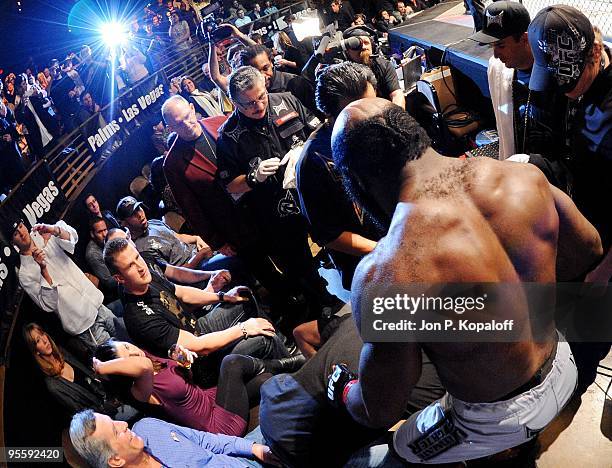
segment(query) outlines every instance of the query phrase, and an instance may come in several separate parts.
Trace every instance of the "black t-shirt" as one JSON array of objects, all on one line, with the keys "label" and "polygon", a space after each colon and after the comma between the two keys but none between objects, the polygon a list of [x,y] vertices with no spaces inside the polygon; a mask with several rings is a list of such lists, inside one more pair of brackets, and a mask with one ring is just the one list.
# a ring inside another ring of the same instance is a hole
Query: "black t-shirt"
[{"label": "black t-shirt", "polygon": [[612,197],[612,65],[599,74],[581,100],[576,105],[576,110],[570,130],[571,145],[573,150],[574,182],[574,200],[579,209],[591,223],[595,226],[601,235],[604,248],[608,248],[612,243],[612,218],[608,202]]},{"label": "black t-shirt", "polygon": [[[375,227],[364,215],[362,210],[351,201],[343,186],[340,174],[336,170],[332,157],[331,142],[332,126],[324,124],[311,135],[307,142],[297,165],[297,186],[302,212],[310,224],[310,232],[315,242],[320,245],[325,245],[334,240],[345,231],[352,232],[372,240],[376,240],[380,238]],[[349,290],[355,269],[362,257],[355,256],[328,249],[334,263],[341,273],[343,286]]]},{"label": "black t-shirt", "polygon": [[134,295],[124,292],[122,296],[122,301],[124,308],[124,321],[128,333],[136,345],[156,355],[163,357],[167,356],[167,351],[172,345],[177,343],[180,329],[199,335],[199,330],[195,316],[183,308],[182,304],[175,294],[176,287],[158,272],[160,268],[150,268],[152,280],[146,293],[142,295]]},{"label": "black t-shirt", "polygon": [[377,80],[377,96],[387,99],[390,99],[390,94],[400,88],[398,77],[393,67],[389,61],[381,57],[374,57],[370,66]]},{"label": "black t-shirt", "polygon": [[315,100],[315,90],[313,84],[303,76],[277,70],[275,70],[268,89],[268,93],[284,93],[289,92],[301,102],[301,104],[311,111],[316,113],[317,111]]},{"label": "black t-shirt", "polygon": [[358,374],[360,354],[363,343],[351,314],[347,314],[335,319],[337,328],[326,343],[318,350],[314,357],[307,361],[302,368],[292,375],[312,397],[321,402],[327,402],[327,387],[328,377],[332,372],[332,367],[338,363],[344,363],[353,373]]}]

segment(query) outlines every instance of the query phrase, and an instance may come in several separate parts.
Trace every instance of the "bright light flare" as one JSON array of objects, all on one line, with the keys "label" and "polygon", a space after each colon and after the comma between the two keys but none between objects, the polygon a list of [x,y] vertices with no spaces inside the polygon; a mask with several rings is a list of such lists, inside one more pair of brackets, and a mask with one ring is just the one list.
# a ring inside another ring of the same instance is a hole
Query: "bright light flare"
[{"label": "bright light flare", "polygon": [[99,30],[103,41],[109,48],[113,48],[119,45],[124,42],[128,39],[128,29],[127,25],[117,22],[110,22],[108,23],[104,23],[100,26]]},{"label": "bright light flare", "polygon": [[316,16],[308,16],[304,15],[296,19],[292,24],[294,32],[298,41],[301,41],[307,37],[318,36],[321,34],[319,22],[319,18]]}]

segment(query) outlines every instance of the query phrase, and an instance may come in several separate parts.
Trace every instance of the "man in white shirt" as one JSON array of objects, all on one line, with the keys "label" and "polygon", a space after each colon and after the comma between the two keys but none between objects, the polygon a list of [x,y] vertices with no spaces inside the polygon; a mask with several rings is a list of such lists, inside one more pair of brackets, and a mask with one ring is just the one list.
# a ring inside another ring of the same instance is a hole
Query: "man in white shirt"
[{"label": "man in white shirt", "polygon": [[39,308],[47,312],[53,312],[57,314],[65,331],[69,334],[77,337],[90,347],[95,347],[115,335],[114,316],[111,311],[102,304],[103,294],[69,257],[67,253],[73,254],[78,238],[76,231],[64,222],[59,220],[56,224],[35,224],[30,233],[21,219],[12,225],[12,243],[19,249],[21,266],[18,275],[21,286]]},{"label": "man in white shirt", "polygon": [[245,15],[245,10],[241,9],[240,8],[237,12],[237,18],[234,23],[236,27],[239,27],[243,26],[252,22],[251,18],[249,16]]}]

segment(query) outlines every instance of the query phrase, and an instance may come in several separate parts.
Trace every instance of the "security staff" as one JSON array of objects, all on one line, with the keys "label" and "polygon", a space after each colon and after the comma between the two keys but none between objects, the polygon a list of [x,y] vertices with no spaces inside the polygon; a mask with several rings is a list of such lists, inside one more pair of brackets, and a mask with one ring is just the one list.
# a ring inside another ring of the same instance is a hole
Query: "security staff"
[{"label": "security staff", "polygon": [[338,303],[325,289],[325,283],[319,276],[308,245],[306,224],[301,212],[295,188],[295,165],[301,151],[302,144],[319,122],[291,93],[267,94],[264,77],[255,67],[243,66],[233,72],[229,81],[229,92],[236,109],[225,124],[220,128],[217,154],[220,179],[232,196],[237,199],[243,215],[253,217],[256,224],[263,232],[263,247],[276,262],[294,289],[304,293],[310,309],[312,319],[323,313],[333,313],[331,309]]}]

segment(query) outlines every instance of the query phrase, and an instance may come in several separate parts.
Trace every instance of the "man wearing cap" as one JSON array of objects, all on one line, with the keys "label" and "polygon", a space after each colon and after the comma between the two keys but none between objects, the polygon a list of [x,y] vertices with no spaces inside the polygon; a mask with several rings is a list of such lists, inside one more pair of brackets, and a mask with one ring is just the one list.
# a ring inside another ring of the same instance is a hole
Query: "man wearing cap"
[{"label": "man wearing cap", "polygon": [[500,151],[499,159],[503,160],[518,154],[513,159],[534,164],[542,170],[550,182],[563,190],[568,191],[568,171],[561,156],[567,155],[568,151],[564,146],[563,130],[558,117],[566,108],[566,99],[551,93],[540,93],[530,92],[528,87],[534,59],[529,44],[527,30],[531,19],[526,8],[520,3],[508,1],[500,1],[491,4],[485,9],[483,29],[469,38],[475,41],[493,48],[493,54],[488,65],[488,78],[491,97],[496,119]]},{"label": "man wearing cap", "polygon": [[380,54],[374,54],[373,41],[377,32],[367,26],[354,26],[344,31],[343,36],[344,39],[355,37],[360,38],[360,46],[355,49],[347,47],[346,52],[347,58],[353,62],[365,65],[371,68],[376,78],[378,84],[377,89],[377,96],[387,99],[405,110],[405,99],[395,71],[391,63]]},{"label": "man wearing cap", "polygon": [[[529,88],[536,91],[551,89],[563,94],[570,99],[570,109],[564,114],[568,140],[572,150],[573,198],[578,208],[599,231],[606,256],[586,277],[586,281],[608,283],[612,275],[612,256],[610,246],[612,239],[609,201],[612,196],[612,186],[610,182],[612,173],[612,67],[606,67],[602,41],[596,40],[593,27],[588,18],[577,9],[562,4],[542,9],[533,20],[529,27],[529,38],[535,61]],[[579,390],[584,391],[589,383],[595,378],[598,361],[607,355],[611,343],[579,343],[572,345],[579,371]]]},{"label": "man wearing cap", "polygon": [[38,307],[47,312],[53,312],[58,315],[64,330],[69,334],[77,337],[92,349],[115,335],[115,329],[112,312],[102,304],[104,296],[70,258],[67,253],[73,254],[79,236],[74,229],[61,220],[54,224],[35,224],[30,233],[22,220],[17,220],[12,227],[12,243],[18,248],[20,255],[19,281],[22,287]]},{"label": "man wearing cap", "polygon": [[[179,234],[174,231],[162,221],[154,219],[148,220],[143,208],[143,203],[130,196],[126,196],[119,201],[116,210],[117,217],[123,226],[128,228],[139,252],[146,253],[162,259],[167,263],[176,266],[183,266],[189,268],[202,269],[211,267],[209,260],[213,257],[212,249],[198,236]],[[221,261],[223,257],[215,260]]]},{"label": "man wearing cap", "polygon": [[604,68],[603,44],[595,39],[593,27],[587,17],[575,8],[559,5],[540,10],[529,27],[529,39],[534,55],[535,61],[529,88],[535,91],[552,89],[563,94],[573,101],[575,108],[567,118],[568,136],[573,154],[572,167],[575,175],[574,200],[586,217],[598,228],[605,247],[609,247],[611,239],[609,207],[605,206],[610,197],[610,176],[612,172],[612,67]]}]

